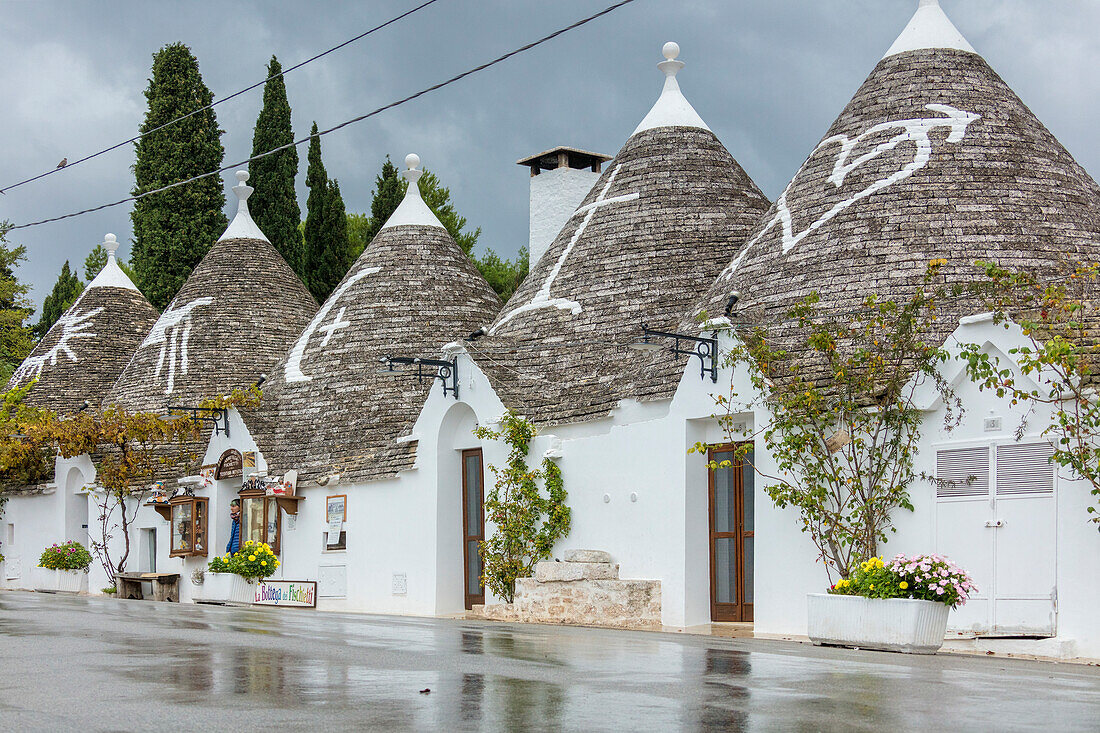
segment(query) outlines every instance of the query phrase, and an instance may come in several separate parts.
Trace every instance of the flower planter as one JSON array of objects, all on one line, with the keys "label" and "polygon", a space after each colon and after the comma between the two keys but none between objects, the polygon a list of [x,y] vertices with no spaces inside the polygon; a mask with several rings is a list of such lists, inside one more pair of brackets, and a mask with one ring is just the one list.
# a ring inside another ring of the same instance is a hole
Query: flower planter
[{"label": "flower planter", "polygon": [[944,603],[911,599],[873,599],[856,596],[824,594],[808,594],[808,636],[815,645],[833,645],[921,654],[933,654],[943,645],[950,608]]},{"label": "flower planter", "polygon": [[243,577],[234,573],[219,573],[205,572],[200,598],[196,598],[196,602],[226,604],[249,605],[253,602],[256,587],[255,583],[250,583]]},{"label": "flower planter", "polygon": [[85,570],[56,570],[57,580],[57,584],[56,589],[60,592],[65,592],[78,593],[87,591],[88,575]]}]

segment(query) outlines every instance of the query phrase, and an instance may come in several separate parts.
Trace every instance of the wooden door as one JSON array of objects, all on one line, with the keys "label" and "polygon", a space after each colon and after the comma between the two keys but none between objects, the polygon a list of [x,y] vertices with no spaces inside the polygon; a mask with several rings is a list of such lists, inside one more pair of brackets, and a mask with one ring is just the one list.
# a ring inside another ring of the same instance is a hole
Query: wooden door
[{"label": "wooden door", "polygon": [[479,552],[479,545],[484,539],[483,470],[481,448],[462,451],[462,495],[463,515],[464,599],[465,609],[471,609],[474,604],[484,604],[485,599],[484,587],[482,583],[482,563]]},{"label": "wooden door", "polygon": [[713,447],[708,453],[708,460],[719,465],[709,472],[709,507],[711,606],[711,618],[715,621],[753,621],[754,481],[751,449],[743,461],[737,457],[734,444]]}]

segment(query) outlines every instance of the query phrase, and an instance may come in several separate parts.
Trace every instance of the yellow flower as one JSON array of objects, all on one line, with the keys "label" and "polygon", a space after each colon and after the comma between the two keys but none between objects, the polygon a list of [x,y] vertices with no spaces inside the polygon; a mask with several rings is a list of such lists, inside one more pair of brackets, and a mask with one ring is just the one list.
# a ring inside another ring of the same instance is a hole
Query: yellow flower
[{"label": "yellow flower", "polygon": [[899,588],[903,590],[907,589],[909,584],[905,581],[901,581],[899,584]]},{"label": "yellow flower", "polygon": [[250,555],[248,559],[250,560],[248,561],[254,561],[256,560],[256,556],[254,555]]},{"label": "yellow flower", "polygon": [[265,561],[261,561],[261,566],[266,566],[267,564],[267,562]]},{"label": "yellow flower", "polygon": [[870,584],[870,588],[872,591],[875,587],[875,585],[874,584]]}]

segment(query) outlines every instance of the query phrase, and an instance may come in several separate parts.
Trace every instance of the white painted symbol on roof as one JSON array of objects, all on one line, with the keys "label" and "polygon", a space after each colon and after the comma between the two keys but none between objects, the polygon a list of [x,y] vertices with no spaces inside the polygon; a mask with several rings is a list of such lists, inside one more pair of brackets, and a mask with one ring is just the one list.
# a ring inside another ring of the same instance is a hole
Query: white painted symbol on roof
[{"label": "white painted symbol on roof", "polygon": [[73,362],[77,362],[78,358],[72,347],[72,340],[80,338],[93,338],[97,335],[86,331],[92,324],[90,320],[103,311],[103,307],[98,307],[81,314],[77,314],[74,307],[60,317],[54,328],[61,327],[61,335],[57,343],[43,354],[26,358],[13,375],[15,383],[21,383],[40,376],[45,367],[56,365],[60,353],[64,352]]},{"label": "white painted symbol on roof", "polygon": [[611,205],[636,200],[640,194],[636,192],[608,198],[607,194],[622,166],[620,164],[611,173],[604,187],[594,201],[577,209],[572,216],[584,214],[584,219],[577,228],[568,244],[563,250],[556,263],[539,290],[529,302],[511,311],[490,329],[489,335],[493,335],[508,322],[521,313],[546,308],[556,308],[570,311],[575,315],[582,311],[582,307],[578,302],[563,298],[551,298],[550,290],[564,263],[598,209]]},{"label": "white painted symbol on roof", "polygon": [[[793,179],[776,202],[776,213],[722,273],[722,278],[728,278],[736,271],[752,246],[777,224],[782,224],[782,251],[785,255],[805,237],[858,201],[907,178],[927,165],[931,158],[932,144],[929,134],[932,130],[943,126],[950,129],[946,142],[957,143],[963,139],[969,124],[981,118],[978,114],[965,112],[945,104],[927,104],[925,109],[947,115],[943,117],[912,119],[881,123],[870,128],[854,139],[842,134],[826,138],[815,149],[810,157],[829,145],[840,144],[840,150],[828,180],[837,188],[842,186],[847,175],[860,166],[907,141],[913,142],[916,147],[914,158],[899,170],[870,184],[852,196],[835,204],[804,230],[794,234],[792,226],[792,215],[787,203],[787,194],[797,178]],[[849,156],[864,139],[895,128],[901,128],[897,135],[850,161]]]},{"label": "white painted symbol on roof", "polygon": [[336,330],[350,326],[350,322],[342,319],[346,310],[346,306],[340,309],[333,321],[322,327],[318,330],[324,331],[325,335],[321,343],[321,348],[326,347],[333,334]]},{"label": "white painted symbol on roof", "polygon": [[337,302],[351,287],[364,278],[381,271],[381,267],[366,267],[348,278],[329,297],[296,342],[291,351],[284,369],[284,378],[287,383],[309,381],[313,378],[302,373],[302,364],[306,348],[311,337],[319,330],[327,332],[319,345],[325,349],[336,330],[350,326],[350,322],[342,320],[347,307],[342,307],[333,322],[323,327],[321,325]]},{"label": "white painted symbol on roof", "polygon": [[160,345],[160,350],[154,378],[159,379],[167,361],[167,379],[166,394],[171,394],[174,390],[174,382],[177,370],[177,356],[179,361],[179,374],[186,374],[188,370],[188,351],[189,337],[193,323],[193,312],[196,308],[214,303],[214,297],[201,297],[177,308],[170,307],[165,310],[139,348],[143,349],[149,346]]}]

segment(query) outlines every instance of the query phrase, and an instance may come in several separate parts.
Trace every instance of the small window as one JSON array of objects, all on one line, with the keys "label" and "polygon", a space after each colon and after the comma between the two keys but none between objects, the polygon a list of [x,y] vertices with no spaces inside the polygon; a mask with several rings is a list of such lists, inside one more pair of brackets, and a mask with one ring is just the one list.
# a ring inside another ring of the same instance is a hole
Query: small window
[{"label": "small window", "polygon": [[1048,494],[1053,493],[1054,483],[1054,467],[1050,460],[1053,453],[1052,446],[1044,441],[1039,443],[1002,445],[997,448],[996,483],[996,492],[998,496]]},{"label": "small window", "polygon": [[208,522],[208,498],[185,496],[172,499],[170,503],[171,543],[170,556],[176,557],[185,556],[207,556],[208,552],[207,532]]},{"label": "small window", "polygon": [[989,467],[989,448],[984,446],[969,448],[963,448],[937,451],[936,481],[937,489],[937,498],[960,498],[987,497],[989,493],[990,472]]}]

